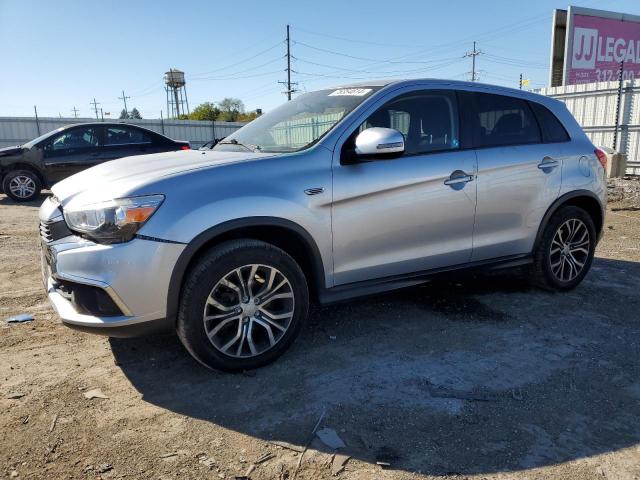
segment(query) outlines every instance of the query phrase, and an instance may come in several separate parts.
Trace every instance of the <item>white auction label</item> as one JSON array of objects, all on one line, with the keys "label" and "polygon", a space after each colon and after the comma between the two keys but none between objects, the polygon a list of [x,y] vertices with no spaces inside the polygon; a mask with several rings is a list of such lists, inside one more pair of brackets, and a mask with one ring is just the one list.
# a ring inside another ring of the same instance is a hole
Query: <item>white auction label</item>
[{"label": "white auction label", "polygon": [[363,96],[369,93],[373,89],[363,88],[345,88],[336,90],[329,94],[329,96]]}]

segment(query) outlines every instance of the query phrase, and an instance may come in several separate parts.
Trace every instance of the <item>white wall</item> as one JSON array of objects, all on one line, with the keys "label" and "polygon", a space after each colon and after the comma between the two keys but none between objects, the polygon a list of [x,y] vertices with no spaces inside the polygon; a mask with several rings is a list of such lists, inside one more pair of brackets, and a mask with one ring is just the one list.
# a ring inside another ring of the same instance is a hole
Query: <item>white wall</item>
[{"label": "white wall", "polygon": [[[613,143],[618,92],[618,81],[564,86],[540,89],[537,93],[553,97],[563,101],[595,145],[613,148]],[[617,145],[619,151],[627,154],[630,165],[628,173],[640,174],[640,80],[624,81],[622,92]]]}]

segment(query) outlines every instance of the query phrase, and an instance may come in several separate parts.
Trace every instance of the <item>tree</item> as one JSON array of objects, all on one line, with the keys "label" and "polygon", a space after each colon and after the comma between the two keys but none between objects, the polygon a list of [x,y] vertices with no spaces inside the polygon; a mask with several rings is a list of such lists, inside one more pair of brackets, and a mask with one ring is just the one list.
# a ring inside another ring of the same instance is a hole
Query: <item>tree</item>
[{"label": "tree", "polygon": [[120,114],[119,119],[129,119],[130,117],[128,112],[124,109],[123,108]]},{"label": "tree", "polygon": [[222,113],[221,120],[226,121],[237,121],[239,116],[244,113],[244,104],[240,99],[228,97],[217,103]]},{"label": "tree", "polygon": [[239,114],[237,118],[237,121],[244,122],[249,122],[253,120],[261,115],[261,112],[255,111],[253,111],[245,113]]},{"label": "tree", "polygon": [[129,115],[130,115],[129,118],[134,119],[142,119],[142,117],[138,110],[134,107],[131,111]]},{"label": "tree", "polygon": [[213,121],[217,119],[220,115],[220,109],[210,102],[204,102],[191,111],[187,118],[191,120],[209,121]]}]

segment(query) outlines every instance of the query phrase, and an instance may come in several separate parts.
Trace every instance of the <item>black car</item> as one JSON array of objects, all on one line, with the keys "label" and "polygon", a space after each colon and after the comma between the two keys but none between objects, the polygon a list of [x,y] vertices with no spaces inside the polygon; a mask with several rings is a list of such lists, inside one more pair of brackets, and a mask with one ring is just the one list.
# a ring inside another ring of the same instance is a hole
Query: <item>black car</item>
[{"label": "black car", "polygon": [[8,196],[17,201],[29,201],[38,196],[42,188],[48,188],[57,182],[80,171],[106,161],[128,156],[186,149],[190,148],[188,142],[174,140],[147,129],[124,123],[108,123],[97,122],[69,125],[50,132],[20,146],[4,148],[0,148],[0,177],[2,189]]}]

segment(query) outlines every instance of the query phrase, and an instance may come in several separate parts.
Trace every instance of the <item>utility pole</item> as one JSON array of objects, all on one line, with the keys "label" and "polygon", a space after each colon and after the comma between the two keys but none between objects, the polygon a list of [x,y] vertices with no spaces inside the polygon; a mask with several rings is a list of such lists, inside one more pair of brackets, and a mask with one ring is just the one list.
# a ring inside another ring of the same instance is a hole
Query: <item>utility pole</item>
[{"label": "utility pole", "polygon": [[128,99],[132,97],[130,97],[125,95],[125,93],[123,89],[122,92],[122,97],[118,97],[118,99],[123,100],[124,105],[124,109],[127,114],[128,112],[126,101]]},{"label": "utility pole", "polygon": [[619,122],[621,106],[623,86],[623,82],[624,60],[620,64],[618,83],[618,88],[616,108],[615,123],[614,135],[613,142],[613,149],[615,150],[617,149],[618,137]]},{"label": "utility pole", "polygon": [[104,121],[104,113],[102,108],[100,108],[101,120],[103,123]]},{"label": "utility pole", "polygon": [[286,40],[287,44],[287,91],[288,101],[292,100],[291,99],[291,66],[290,61],[291,57],[290,52],[290,27],[288,23],[286,28],[287,32]]},{"label": "utility pole", "polygon": [[100,105],[100,103],[95,101],[97,100],[95,98],[94,96],[93,102],[90,102],[90,105],[93,105],[95,113],[96,119],[97,120],[99,119],[98,114],[98,110],[97,105]]},{"label": "utility pole", "polygon": [[74,114],[74,118],[78,118],[77,112],[80,111],[74,106],[72,110],[73,114]]},{"label": "utility pole", "polygon": [[41,134],[39,120],[37,109],[37,108],[34,104],[34,110],[36,123],[37,131],[38,136],[42,135]]},{"label": "utility pole", "polygon": [[291,64],[290,41],[290,27],[287,23],[286,30],[286,39],[287,51],[286,55],[287,61],[287,66],[286,70],[287,74],[287,81],[285,82],[280,81],[279,84],[285,84],[287,88],[285,92],[282,92],[287,94],[288,101],[292,100],[291,99],[291,94],[297,91],[291,87],[297,83],[291,83]]},{"label": "utility pole", "polygon": [[468,52],[463,56],[466,57],[470,57],[472,58],[472,62],[471,81],[473,82],[477,81],[476,66],[476,56],[480,55],[482,53],[481,51],[476,49],[476,43],[474,40],[473,45],[473,51],[469,52]]},{"label": "utility pole", "polygon": [[519,86],[520,90],[522,90],[523,84],[523,76],[521,72],[519,79]]}]

